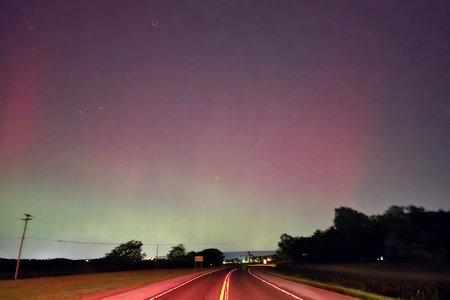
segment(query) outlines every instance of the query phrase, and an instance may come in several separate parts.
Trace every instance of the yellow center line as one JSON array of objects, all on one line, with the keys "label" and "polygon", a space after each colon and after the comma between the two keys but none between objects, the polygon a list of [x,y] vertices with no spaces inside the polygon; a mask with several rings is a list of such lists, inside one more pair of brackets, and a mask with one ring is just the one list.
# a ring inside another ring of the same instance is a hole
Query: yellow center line
[{"label": "yellow center line", "polygon": [[227,274],[223,282],[220,295],[219,300],[228,300],[229,298],[229,285],[231,273],[238,269],[236,268],[227,273]]}]

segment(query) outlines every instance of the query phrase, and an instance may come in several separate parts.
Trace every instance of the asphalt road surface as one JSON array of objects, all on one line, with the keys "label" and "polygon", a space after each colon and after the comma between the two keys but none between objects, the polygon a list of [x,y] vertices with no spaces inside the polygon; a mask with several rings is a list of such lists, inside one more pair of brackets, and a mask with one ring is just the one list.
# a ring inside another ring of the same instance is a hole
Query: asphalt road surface
[{"label": "asphalt road surface", "polygon": [[187,284],[179,287],[168,293],[160,297],[149,298],[151,299],[166,300],[172,299],[181,300],[195,300],[199,299],[212,300],[218,300],[224,280],[230,270],[231,269],[225,269],[215,272],[211,273],[194,280]]},{"label": "asphalt road surface", "polygon": [[272,286],[253,276],[249,273],[247,268],[241,268],[234,271],[233,272],[230,277],[230,281],[227,298],[223,297],[225,299],[230,299],[228,300],[237,299],[247,299],[270,300],[276,299],[283,300],[303,299],[293,294],[289,295],[282,291],[277,289],[273,286]]},{"label": "asphalt road surface", "polygon": [[275,299],[284,300],[290,300],[297,299],[284,293],[256,278],[249,273],[247,268],[239,268],[232,271],[229,269],[212,273],[195,280],[164,295],[154,299],[163,300],[192,300],[196,299],[215,300],[251,299],[266,300],[271,300]]},{"label": "asphalt road surface", "polygon": [[259,267],[242,267],[230,269],[230,268],[208,271],[198,274],[188,275],[156,283],[119,294],[104,298],[106,300],[126,300],[130,299],[135,300],[198,300],[202,299],[209,300],[296,300],[352,300],[357,299],[351,297],[294,282],[277,277],[261,271]]}]

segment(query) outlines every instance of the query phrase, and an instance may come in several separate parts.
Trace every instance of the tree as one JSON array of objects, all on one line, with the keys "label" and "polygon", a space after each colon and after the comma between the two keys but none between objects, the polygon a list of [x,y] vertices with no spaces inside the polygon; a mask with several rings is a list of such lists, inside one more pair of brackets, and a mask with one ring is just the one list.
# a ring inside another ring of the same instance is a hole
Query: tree
[{"label": "tree", "polygon": [[335,209],[334,225],[336,229],[341,231],[352,235],[360,232],[366,229],[370,221],[369,217],[364,214],[352,209],[348,207],[340,207]]},{"label": "tree", "polygon": [[141,241],[131,240],[129,242],[123,243],[121,244],[105,255],[105,258],[122,259],[122,260],[133,261],[141,261],[146,255],[146,254],[142,252],[142,248],[143,244]]},{"label": "tree", "polygon": [[197,254],[198,253],[194,251],[191,251],[187,252],[185,256],[185,260],[193,262],[191,261],[194,261],[194,258]]},{"label": "tree", "polygon": [[294,252],[294,246],[297,239],[285,233],[283,233],[280,237],[280,242],[278,243],[278,247],[277,254],[282,258],[286,260],[292,260],[295,253]]},{"label": "tree", "polygon": [[340,242],[346,255],[341,257],[344,260],[355,260],[371,260],[375,258],[367,252],[373,248],[373,238],[371,234],[372,228],[374,224],[368,216],[362,213],[348,207],[340,207],[335,209],[334,226],[339,232],[341,236],[341,240]]},{"label": "tree", "polygon": [[426,211],[423,207],[405,206],[391,206],[384,214],[369,216],[348,207],[340,207],[335,210],[334,225],[325,230],[316,230],[311,237],[294,237],[287,234],[281,234],[277,252],[282,259],[298,262],[328,262],[361,261],[431,261],[448,262],[450,258],[450,212],[442,211]]},{"label": "tree", "polygon": [[186,255],[186,250],[184,245],[183,244],[179,244],[177,245],[172,247],[172,248],[167,255],[168,260],[177,261],[185,260],[187,253]]},{"label": "tree", "polygon": [[405,217],[405,211],[404,207],[399,206],[395,205],[391,205],[385,213],[385,215],[390,217],[401,218]]},{"label": "tree", "polygon": [[204,264],[207,265],[215,266],[219,266],[223,264],[224,257],[223,253],[219,250],[214,248],[207,248],[209,249],[205,249],[198,253],[196,254],[204,257]]}]

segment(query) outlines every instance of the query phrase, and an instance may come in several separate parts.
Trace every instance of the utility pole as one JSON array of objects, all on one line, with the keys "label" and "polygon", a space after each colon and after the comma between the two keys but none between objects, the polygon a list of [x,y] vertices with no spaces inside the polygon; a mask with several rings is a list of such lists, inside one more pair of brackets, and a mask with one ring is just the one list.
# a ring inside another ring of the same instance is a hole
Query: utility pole
[{"label": "utility pole", "polygon": [[24,219],[21,219],[25,221],[24,229],[23,232],[19,249],[18,258],[16,266],[15,274],[14,279],[16,280],[18,277],[18,273],[19,267],[22,251],[23,243],[27,226],[28,221],[32,220],[32,216],[29,214],[25,214],[24,213],[25,217]]}]

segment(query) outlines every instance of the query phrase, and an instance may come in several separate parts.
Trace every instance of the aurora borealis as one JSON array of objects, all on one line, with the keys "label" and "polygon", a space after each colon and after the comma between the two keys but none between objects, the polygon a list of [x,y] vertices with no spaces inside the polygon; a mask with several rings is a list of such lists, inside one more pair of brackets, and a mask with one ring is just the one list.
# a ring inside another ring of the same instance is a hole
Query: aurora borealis
[{"label": "aurora borealis", "polygon": [[368,214],[382,213],[390,205],[416,205],[431,209],[450,209],[450,4],[445,1],[277,1],[185,1],[154,0],[148,1],[1,1],[0,11],[0,257],[15,258],[26,212],[35,216],[29,225],[23,254],[25,258],[87,258],[104,256],[115,244],[134,239],[143,241],[147,255],[155,255],[155,244],[161,244],[161,253],[170,249],[170,244],[185,243],[188,251],[212,247],[225,251],[275,249],[280,234],[308,235],[332,225],[334,207],[349,206]]}]

